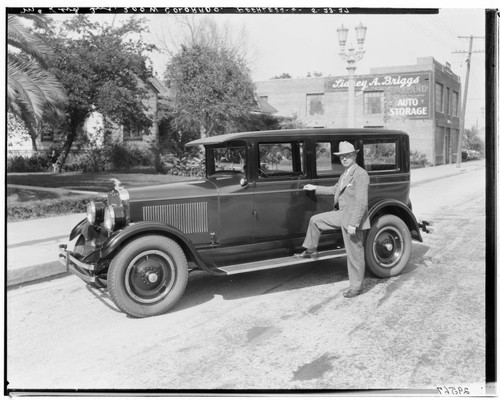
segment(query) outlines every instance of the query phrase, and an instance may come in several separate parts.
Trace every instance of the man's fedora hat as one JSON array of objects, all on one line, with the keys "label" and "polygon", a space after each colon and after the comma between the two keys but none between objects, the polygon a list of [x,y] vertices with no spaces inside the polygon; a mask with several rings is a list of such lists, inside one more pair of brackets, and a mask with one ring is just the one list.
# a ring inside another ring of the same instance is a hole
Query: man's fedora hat
[{"label": "man's fedora hat", "polygon": [[333,154],[338,156],[344,154],[356,153],[359,152],[359,148],[357,151],[354,147],[350,142],[342,141],[344,142],[340,142],[339,147],[339,151]]}]

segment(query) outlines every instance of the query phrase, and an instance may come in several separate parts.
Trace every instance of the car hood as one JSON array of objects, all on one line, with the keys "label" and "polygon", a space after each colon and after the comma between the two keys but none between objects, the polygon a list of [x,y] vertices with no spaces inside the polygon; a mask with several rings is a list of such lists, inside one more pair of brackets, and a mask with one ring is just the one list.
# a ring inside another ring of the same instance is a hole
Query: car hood
[{"label": "car hood", "polygon": [[217,194],[217,190],[214,184],[206,179],[202,181],[198,181],[178,182],[159,185],[127,189],[129,193],[131,203],[140,202],[169,200],[176,199],[181,199],[203,197]]}]

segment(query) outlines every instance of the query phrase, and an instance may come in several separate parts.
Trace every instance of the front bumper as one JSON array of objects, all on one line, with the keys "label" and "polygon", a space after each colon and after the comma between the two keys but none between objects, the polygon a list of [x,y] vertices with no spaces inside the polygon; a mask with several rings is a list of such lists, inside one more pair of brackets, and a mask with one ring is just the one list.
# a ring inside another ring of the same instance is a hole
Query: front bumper
[{"label": "front bumper", "polygon": [[94,283],[92,284],[100,283],[102,280],[98,278],[95,274],[96,265],[90,264],[80,261],[77,254],[66,249],[68,245],[62,244],[58,246],[60,250],[59,257],[59,261],[72,273],[77,276],[84,281],[88,283]]}]

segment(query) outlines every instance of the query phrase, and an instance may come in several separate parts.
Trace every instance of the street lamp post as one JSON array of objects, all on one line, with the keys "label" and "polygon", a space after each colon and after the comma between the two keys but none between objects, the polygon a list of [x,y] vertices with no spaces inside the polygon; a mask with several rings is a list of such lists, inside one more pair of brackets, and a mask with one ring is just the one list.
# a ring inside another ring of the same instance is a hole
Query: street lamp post
[{"label": "street lamp post", "polygon": [[344,61],[347,61],[347,69],[349,77],[348,96],[348,127],[353,129],[355,118],[354,120],[355,79],[356,62],[362,59],[365,52],[363,49],[367,28],[360,23],[359,25],[355,27],[357,39],[358,48],[351,47],[346,50],[346,40],[347,42],[348,29],[342,25],[337,31],[340,48],[339,54]]}]

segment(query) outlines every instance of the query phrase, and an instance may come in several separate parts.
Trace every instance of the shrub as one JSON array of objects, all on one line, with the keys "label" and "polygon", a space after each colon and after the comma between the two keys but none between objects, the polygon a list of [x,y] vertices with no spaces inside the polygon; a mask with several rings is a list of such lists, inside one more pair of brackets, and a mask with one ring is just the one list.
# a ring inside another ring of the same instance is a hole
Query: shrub
[{"label": "shrub", "polygon": [[70,153],[62,169],[69,172],[82,172],[88,169],[88,165],[87,154],[83,152],[76,153]]},{"label": "shrub", "polygon": [[45,153],[37,153],[28,157],[18,156],[14,156],[7,159],[7,172],[45,172],[50,169],[51,165],[50,160],[50,156]]},{"label": "shrub", "polygon": [[127,170],[139,166],[151,166],[152,157],[147,151],[127,145],[126,143],[114,143],[105,148],[97,147],[93,147],[89,150],[83,151],[70,155],[64,166],[64,171],[101,172],[111,170]]},{"label": "shrub", "polygon": [[87,204],[91,200],[102,201],[102,197],[95,197],[83,195],[79,196],[73,196],[54,199],[37,200],[26,202],[14,202],[7,205],[7,221],[10,222],[35,218],[51,217],[51,216],[85,212]]},{"label": "shrub", "polygon": [[417,167],[417,168],[421,167],[425,167],[428,163],[428,161],[425,154],[416,150],[410,152],[410,163],[412,167]]},{"label": "shrub", "polygon": [[84,165],[83,172],[101,172],[107,170],[106,153],[103,149],[99,148],[94,148],[85,153],[84,161]]},{"label": "shrub", "polygon": [[151,165],[151,161],[152,157],[144,150],[135,147],[131,147],[125,143],[116,142],[109,146],[104,153],[104,156],[110,169],[121,170],[127,170],[134,167]]},{"label": "shrub", "polygon": [[172,154],[160,155],[161,163],[161,169],[170,175],[189,176],[195,177],[196,176],[205,176],[205,165],[204,160],[196,157],[190,156],[178,157]]}]

